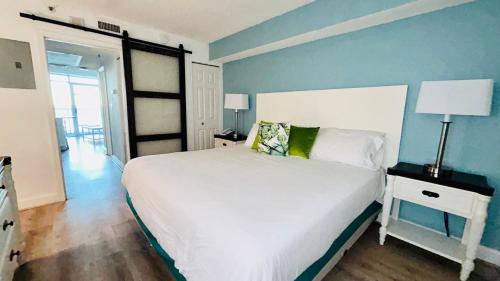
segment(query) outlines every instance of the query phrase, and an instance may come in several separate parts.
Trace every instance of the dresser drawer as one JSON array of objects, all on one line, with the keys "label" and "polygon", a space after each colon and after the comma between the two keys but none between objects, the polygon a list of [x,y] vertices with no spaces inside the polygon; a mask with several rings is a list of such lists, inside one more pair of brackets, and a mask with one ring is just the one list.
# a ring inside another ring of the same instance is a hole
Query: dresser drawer
[{"label": "dresser drawer", "polygon": [[[12,211],[12,208],[10,200],[8,196],[4,198],[3,203],[0,203],[1,204],[0,209],[0,252],[2,252],[8,245],[6,244],[10,233],[11,233],[14,227],[15,222],[14,221],[14,215]],[[5,231],[4,228],[4,223],[5,225]]]},{"label": "dresser drawer", "polygon": [[[6,174],[2,171],[1,173],[0,171],[0,190],[2,189],[6,189],[6,187],[4,181],[4,174]],[[0,169],[1,171],[1,166]]]},{"label": "dresser drawer", "polygon": [[396,177],[394,188],[394,197],[407,201],[413,202],[422,205],[468,218],[472,217],[473,206],[475,197],[474,193],[463,190],[452,188],[445,186],[424,182],[402,177]]},{"label": "dresser drawer", "polygon": [[[14,228],[12,228],[8,233],[7,237],[5,237],[6,247],[0,251],[0,280],[12,280],[15,270],[18,267],[20,250],[19,245],[16,241]],[[12,254],[12,260],[10,259]]]}]

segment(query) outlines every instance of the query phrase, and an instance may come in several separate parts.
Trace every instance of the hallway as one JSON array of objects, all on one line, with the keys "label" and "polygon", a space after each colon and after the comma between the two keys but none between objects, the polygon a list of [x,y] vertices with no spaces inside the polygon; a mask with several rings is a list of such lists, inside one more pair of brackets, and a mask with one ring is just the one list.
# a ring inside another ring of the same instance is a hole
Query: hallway
[{"label": "hallway", "polygon": [[105,199],[106,197],[116,193],[116,187],[115,183],[120,181],[121,171],[106,153],[102,140],[94,142],[87,139],[85,140],[81,137],[67,137],[69,150],[63,151],[61,154],[63,164],[64,176],[66,187],[66,195],[68,200],[73,199],[82,200],[86,198],[93,200],[100,198]]},{"label": "hallway", "polygon": [[[121,171],[106,154],[102,143],[93,143],[80,137],[68,137],[69,149],[61,153],[66,187],[67,201],[46,206],[27,210],[21,212],[21,220],[23,224],[23,231],[26,235],[27,250],[25,258],[29,260],[48,255],[78,245],[82,242],[94,239],[107,230],[98,224],[104,220],[124,221],[126,217],[118,216],[117,208],[109,208],[123,201],[123,194],[120,182]],[[37,241],[42,237],[45,242]],[[123,212],[126,216],[129,212]]]},{"label": "hallway", "polygon": [[[67,201],[22,211],[21,216],[22,229],[26,243],[26,249],[22,260],[27,262],[18,269],[14,280],[158,280],[166,274],[166,269],[161,260],[152,249],[135,222],[125,202],[125,192],[121,185],[121,171],[106,153],[101,141],[94,145],[91,141],[72,137],[68,138],[69,150],[62,152],[62,156],[67,196]],[[145,270],[149,272],[149,278],[132,276]]]}]

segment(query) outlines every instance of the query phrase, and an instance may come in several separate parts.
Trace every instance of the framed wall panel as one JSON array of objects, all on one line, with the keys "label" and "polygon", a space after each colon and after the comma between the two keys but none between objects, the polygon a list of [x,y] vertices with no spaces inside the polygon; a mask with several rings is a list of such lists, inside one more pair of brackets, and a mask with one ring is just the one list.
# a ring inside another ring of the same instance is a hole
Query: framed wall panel
[{"label": "framed wall panel", "polygon": [[19,41],[0,38],[0,88],[36,89],[35,79],[30,46],[31,43]]}]

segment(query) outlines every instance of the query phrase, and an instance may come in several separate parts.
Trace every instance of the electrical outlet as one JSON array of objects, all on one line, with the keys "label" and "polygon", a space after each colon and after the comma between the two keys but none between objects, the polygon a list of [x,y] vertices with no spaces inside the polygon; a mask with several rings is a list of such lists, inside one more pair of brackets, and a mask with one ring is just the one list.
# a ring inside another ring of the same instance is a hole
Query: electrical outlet
[{"label": "electrical outlet", "polygon": [[70,22],[73,24],[81,26],[85,26],[84,19],[82,17],[78,17],[70,16]]}]

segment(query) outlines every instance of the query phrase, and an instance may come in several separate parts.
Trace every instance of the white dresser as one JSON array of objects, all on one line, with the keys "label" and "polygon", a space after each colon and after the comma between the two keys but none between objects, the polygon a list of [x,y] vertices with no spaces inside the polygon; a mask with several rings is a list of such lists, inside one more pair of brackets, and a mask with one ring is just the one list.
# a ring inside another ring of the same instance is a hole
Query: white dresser
[{"label": "white dresser", "polygon": [[19,264],[19,258],[24,246],[22,235],[20,229],[19,216],[17,204],[17,199],[11,172],[11,157],[0,157],[0,280],[12,280],[15,270]]}]

